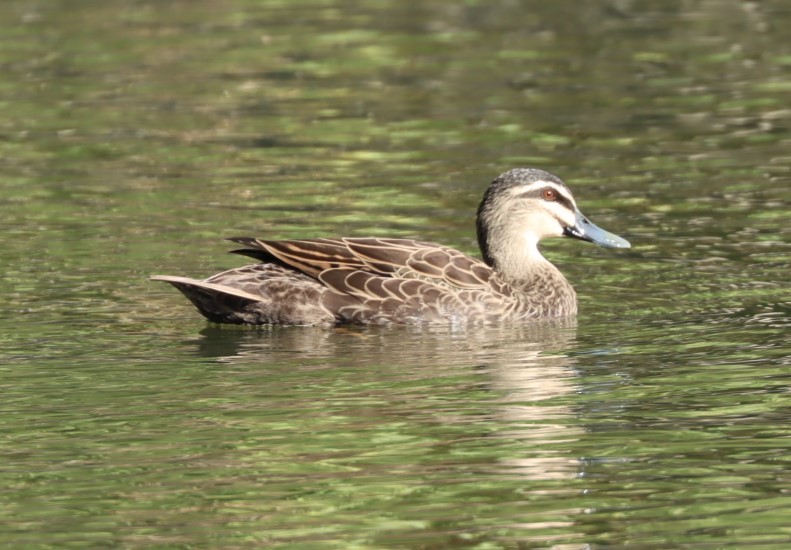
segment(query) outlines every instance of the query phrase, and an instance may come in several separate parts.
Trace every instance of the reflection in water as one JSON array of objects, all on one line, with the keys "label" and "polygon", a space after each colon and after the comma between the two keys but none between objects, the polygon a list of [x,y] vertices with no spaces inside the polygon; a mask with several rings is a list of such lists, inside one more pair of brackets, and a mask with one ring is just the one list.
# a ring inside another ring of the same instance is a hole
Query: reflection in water
[{"label": "reflection in water", "polygon": [[[476,379],[477,390],[484,392],[484,406],[479,405],[473,418],[461,400],[469,399],[467,394],[457,395],[449,392],[427,409],[425,404],[438,389],[432,384],[424,388],[424,392],[410,395],[404,414],[415,425],[425,424],[430,417],[431,425],[479,427],[486,445],[501,451],[485,465],[477,468],[499,478],[508,477],[515,486],[526,482],[525,493],[542,495],[545,491],[532,483],[577,478],[582,464],[561,445],[578,439],[582,429],[574,421],[574,413],[565,398],[576,392],[574,362],[564,352],[574,344],[577,321],[569,319],[458,332],[450,329],[405,327],[393,328],[363,327],[339,328],[332,331],[310,327],[279,327],[255,330],[212,326],[205,329],[197,343],[199,353],[225,364],[267,367],[279,363],[299,363],[306,369],[349,368],[393,377],[390,392],[377,396],[383,401],[379,411],[367,413],[383,415],[405,396],[396,389],[406,380],[459,373]],[[537,518],[523,518],[515,523],[520,529],[540,529],[541,538],[546,537],[545,528],[564,526],[567,532],[573,521],[544,521]],[[577,489],[554,487],[551,491],[573,493]],[[566,509],[566,517],[574,517],[580,510]],[[366,378],[361,375],[359,388],[365,387]],[[409,468],[419,469],[418,463]]]}]

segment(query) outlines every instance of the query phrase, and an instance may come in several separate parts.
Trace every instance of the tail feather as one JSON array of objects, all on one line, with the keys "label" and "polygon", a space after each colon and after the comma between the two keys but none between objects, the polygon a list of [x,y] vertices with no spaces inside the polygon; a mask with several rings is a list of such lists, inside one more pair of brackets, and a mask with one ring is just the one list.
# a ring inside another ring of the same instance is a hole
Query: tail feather
[{"label": "tail feather", "polygon": [[150,277],[150,280],[169,282],[189,299],[207,319],[213,322],[239,324],[250,323],[257,316],[251,306],[261,301],[261,297],[236,288],[185,277],[157,275]]},{"label": "tail feather", "polygon": [[261,296],[258,296],[233,287],[207,282],[200,280],[185,277],[175,276],[156,275],[150,277],[150,280],[163,281],[168,282],[179,288],[181,285],[203,289],[210,292],[218,292],[227,295],[256,302],[261,300]]},{"label": "tail feather", "polygon": [[[262,325],[266,324],[289,325],[332,325],[336,323],[335,310],[325,304],[324,297],[326,290],[321,283],[305,275],[274,264],[256,264],[222,272],[205,280],[199,280],[176,276],[151,276],[151,280],[168,282],[185,295],[208,320],[219,323]],[[333,305],[345,301],[340,299],[333,299]]]}]

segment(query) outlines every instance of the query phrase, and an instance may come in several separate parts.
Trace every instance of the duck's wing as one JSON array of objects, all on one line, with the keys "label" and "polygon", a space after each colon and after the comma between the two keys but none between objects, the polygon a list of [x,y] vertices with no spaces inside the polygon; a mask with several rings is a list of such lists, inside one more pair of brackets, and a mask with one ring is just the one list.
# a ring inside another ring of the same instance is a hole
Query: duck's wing
[{"label": "duck's wing", "polygon": [[[519,302],[511,298],[511,287],[498,278],[491,268],[484,263],[452,248],[426,242],[400,239],[342,239],[351,252],[367,264],[381,267],[378,273],[345,267],[326,270],[319,275],[319,280],[332,292],[325,295],[325,302],[331,300],[333,295],[347,299],[337,310],[341,317],[354,322],[396,323],[433,322],[489,323],[512,316]],[[349,304],[348,297],[357,299]]]},{"label": "duck's wing", "polygon": [[489,266],[454,249],[433,243],[407,239],[359,238],[290,240],[270,241],[251,238],[234,238],[230,240],[244,245],[245,249],[234,251],[268,263],[274,263],[315,279],[328,291],[322,295],[323,306],[334,314],[339,321],[366,323],[394,323],[466,321],[489,321],[494,317],[507,314],[514,305],[508,285],[502,283]]},{"label": "duck's wing", "polygon": [[405,239],[369,239],[343,239],[344,243],[354,255],[368,264],[380,266],[381,272],[397,278],[410,279],[419,279],[458,289],[481,289],[488,288],[493,274],[491,268],[479,260],[470,257],[457,250],[437,244]]},{"label": "duck's wing", "polygon": [[336,267],[364,267],[364,263],[350,252],[342,240],[325,238],[290,240],[265,240],[248,237],[232,237],[227,240],[244,245],[245,248],[235,250],[231,252],[254,258],[264,263],[273,263],[288,267],[306,274],[314,278],[322,271]]},{"label": "duck's wing", "polygon": [[285,240],[273,241],[242,237],[229,239],[246,247],[234,252],[253,257],[263,262],[272,262],[291,267],[315,278],[325,271],[333,269],[350,269],[398,279],[420,279],[451,288],[462,289],[491,289],[493,271],[489,266],[454,249],[433,243],[409,239],[358,238]]},{"label": "duck's wing", "polygon": [[502,295],[485,288],[461,288],[448,286],[431,279],[390,277],[350,268],[334,268],[322,272],[318,278],[327,290],[323,297],[324,306],[333,311],[339,320],[356,323],[408,323],[434,322],[445,323],[490,322],[509,312],[513,304]]}]

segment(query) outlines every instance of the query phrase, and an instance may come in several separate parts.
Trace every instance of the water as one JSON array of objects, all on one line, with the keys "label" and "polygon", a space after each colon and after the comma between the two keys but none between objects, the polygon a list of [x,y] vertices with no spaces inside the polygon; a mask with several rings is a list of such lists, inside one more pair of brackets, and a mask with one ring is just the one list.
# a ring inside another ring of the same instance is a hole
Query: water
[{"label": "water", "polygon": [[[675,4],[458,2],[249,1],[37,3],[9,0],[0,5],[0,256],[6,312],[0,320],[0,542],[4,547],[311,548],[788,548],[791,542],[789,285],[791,190],[788,29],[791,12],[784,2]],[[240,264],[222,237],[399,236],[441,241],[474,254],[473,213],[487,181],[511,166],[551,169],[570,183],[584,212],[596,223],[632,241],[634,249],[616,252],[561,239],[543,247],[578,289],[581,312],[576,321],[464,331],[407,328],[253,329],[209,326],[172,288],[145,280],[153,272],[203,276]]]}]

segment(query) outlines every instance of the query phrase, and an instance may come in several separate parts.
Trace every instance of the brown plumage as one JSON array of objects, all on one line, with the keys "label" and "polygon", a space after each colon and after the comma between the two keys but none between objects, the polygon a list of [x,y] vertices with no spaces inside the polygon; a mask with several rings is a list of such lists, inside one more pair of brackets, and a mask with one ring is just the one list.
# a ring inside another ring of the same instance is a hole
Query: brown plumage
[{"label": "brown plumage", "polygon": [[244,246],[233,252],[255,258],[259,263],[225,271],[203,280],[169,276],[151,277],[174,284],[211,322],[243,324],[330,325],[341,323],[487,323],[576,315],[576,293],[557,268],[541,256],[536,245],[542,238],[564,235],[611,247],[628,247],[630,243],[593,225],[579,211],[570,192],[561,179],[537,169],[514,169],[500,175],[489,187],[478,210],[478,238],[484,261],[478,260],[446,246],[409,239],[358,238],[283,240],[262,240],[245,236],[228,239]]}]

